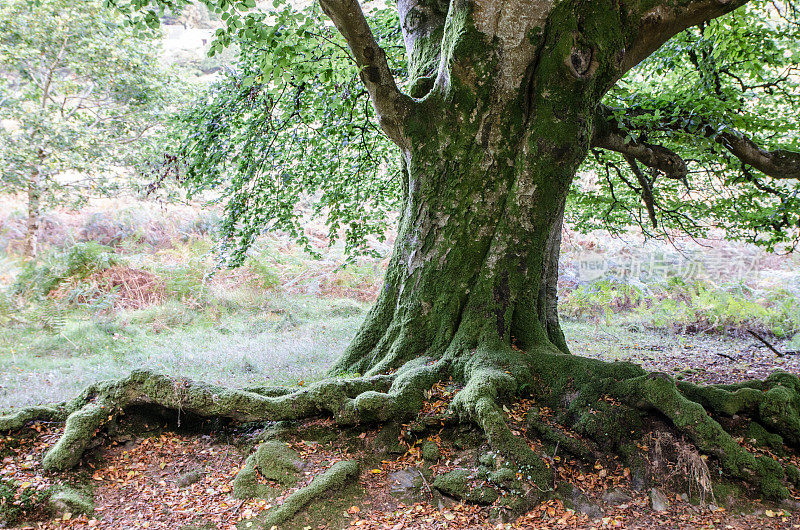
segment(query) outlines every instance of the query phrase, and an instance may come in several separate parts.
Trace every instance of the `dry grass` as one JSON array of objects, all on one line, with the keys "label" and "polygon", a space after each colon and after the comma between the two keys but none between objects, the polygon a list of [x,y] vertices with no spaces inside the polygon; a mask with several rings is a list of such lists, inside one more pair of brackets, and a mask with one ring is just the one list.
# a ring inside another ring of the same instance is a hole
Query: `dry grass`
[{"label": "dry grass", "polygon": [[682,481],[688,485],[688,495],[697,494],[701,504],[705,504],[710,495],[712,503],[716,503],[714,496],[710,470],[704,457],[697,450],[695,446],[665,431],[659,430],[648,434],[647,442],[651,447],[651,464],[655,476],[662,476],[665,483],[673,481]]},{"label": "dry grass", "polygon": [[[124,266],[114,266],[106,270],[95,272],[85,279],[81,280],[82,290],[72,301],[87,304],[92,302],[91,297],[99,294],[114,295],[114,309],[140,309],[165,302],[165,292],[164,281],[154,274],[145,270],[129,268]],[[70,282],[66,282],[50,293],[50,297],[56,300],[62,300],[70,295],[75,286]]]}]

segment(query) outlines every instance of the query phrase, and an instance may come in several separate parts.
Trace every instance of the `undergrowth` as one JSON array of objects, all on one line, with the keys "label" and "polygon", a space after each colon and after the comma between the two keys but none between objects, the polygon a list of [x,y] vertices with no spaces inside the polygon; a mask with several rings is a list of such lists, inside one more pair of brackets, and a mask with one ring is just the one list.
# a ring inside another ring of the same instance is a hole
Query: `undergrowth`
[{"label": "undergrowth", "polygon": [[561,313],[569,318],[608,322],[621,318],[638,321],[652,328],[667,329],[681,333],[724,333],[742,336],[749,330],[779,338],[789,338],[800,331],[800,301],[790,292],[784,289],[756,290],[742,283],[718,285],[700,281],[688,281],[678,278],[673,278],[666,282],[647,285],[635,285],[607,280],[596,281],[561,294]]},{"label": "undergrowth", "polygon": [[12,479],[0,477],[0,524],[4,523],[3,526],[10,526],[41,514],[46,501],[52,492],[50,488],[40,490],[30,487],[30,483],[20,483]]}]

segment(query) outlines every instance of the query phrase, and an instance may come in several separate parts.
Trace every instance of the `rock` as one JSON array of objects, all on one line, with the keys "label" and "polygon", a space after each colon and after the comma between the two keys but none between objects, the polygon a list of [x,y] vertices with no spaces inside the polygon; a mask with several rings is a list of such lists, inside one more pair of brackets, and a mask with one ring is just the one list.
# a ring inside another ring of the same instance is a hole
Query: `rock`
[{"label": "rock", "polygon": [[405,452],[405,448],[400,444],[399,439],[401,432],[401,426],[396,423],[388,423],[383,426],[374,439],[372,443],[372,447],[374,451],[380,453],[401,454]]},{"label": "rock", "polygon": [[569,489],[563,499],[567,505],[576,511],[587,516],[591,519],[595,519],[603,517],[604,514],[602,509],[596,504],[586,497],[577,487],[567,485]]},{"label": "rock", "polygon": [[602,495],[602,500],[607,503],[614,505],[618,505],[632,501],[632,497],[626,493],[620,488],[615,488],[614,490],[607,492]]},{"label": "rock", "polygon": [[73,515],[86,514],[90,514],[94,511],[93,500],[89,496],[70,488],[64,488],[50,496],[49,503],[51,510],[57,515],[61,515],[68,513]]},{"label": "rock", "polygon": [[669,507],[670,503],[666,495],[656,488],[651,488],[650,493],[650,503],[651,507],[654,511],[661,512],[667,511]]},{"label": "rock", "polygon": [[647,488],[648,480],[646,468],[637,466],[637,467],[632,468],[631,479],[631,486],[634,491],[638,492],[642,492]]},{"label": "rock", "polygon": [[245,461],[243,466],[234,478],[233,485],[233,496],[238,499],[269,498],[273,496],[274,492],[272,487],[258,483],[255,455],[250,455]]},{"label": "rock", "polygon": [[191,470],[180,475],[177,480],[177,485],[181,488],[187,487],[202,480],[206,474],[204,471],[198,470]]},{"label": "rock", "polygon": [[298,473],[303,469],[303,464],[298,454],[283,442],[275,441],[268,441],[261,444],[254,453],[255,465],[263,477],[269,480],[273,480],[283,485],[290,486],[296,484],[299,479]]},{"label": "rock", "polygon": [[430,440],[428,440],[423,443],[421,450],[422,455],[423,459],[427,462],[431,462],[436,463],[441,457],[441,453],[436,443]]},{"label": "rock", "polygon": [[486,487],[478,487],[474,488],[469,485],[468,481],[470,474],[468,469],[459,468],[443,474],[436,477],[433,484],[435,488],[443,493],[456,498],[479,504],[491,504],[500,497],[494,489]]},{"label": "rock", "polygon": [[422,479],[420,473],[415,469],[411,468],[393,472],[388,475],[389,483],[389,492],[392,496],[405,503],[412,504],[415,502],[424,500],[421,494]]},{"label": "rock", "polygon": [[781,501],[780,506],[785,509],[791,512],[800,512],[800,502],[794,499],[785,499]]}]

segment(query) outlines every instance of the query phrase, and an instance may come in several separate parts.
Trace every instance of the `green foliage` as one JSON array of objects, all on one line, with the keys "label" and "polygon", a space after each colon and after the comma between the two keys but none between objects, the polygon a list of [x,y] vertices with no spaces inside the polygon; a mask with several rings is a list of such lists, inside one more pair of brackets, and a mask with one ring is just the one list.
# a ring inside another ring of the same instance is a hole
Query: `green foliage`
[{"label": "green foliage", "polygon": [[15,525],[21,522],[27,517],[41,512],[51,492],[51,488],[47,488],[43,490],[39,490],[29,487],[9,478],[0,477],[0,520],[9,525]]},{"label": "green foliage", "polygon": [[671,327],[680,331],[745,333],[748,329],[784,338],[800,330],[800,308],[795,297],[791,293],[778,291],[763,296],[739,284],[726,288],[718,288],[697,282],[663,293],[659,304],[653,306],[648,315],[651,325]]},{"label": "green foliage", "polygon": [[64,251],[54,251],[38,262],[29,262],[15,280],[12,291],[32,298],[45,296],[55,289],[64,281],[70,279],[81,280],[96,272],[107,269],[119,263],[118,258],[112,248],[97,243],[93,241],[77,243]]},{"label": "green foliage", "polygon": [[596,150],[584,164],[585,178],[573,189],[567,216],[582,230],[605,229],[617,234],[632,224],[641,227],[645,234],[662,237],[678,230],[702,238],[713,228],[723,229],[726,237],[753,242],[769,249],[795,247],[800,241],[800,180],[769,178],[738,160],[725,149],[723,133],[744,134],[766,150],[779,149],[800,150],[800,47],[800,12],[792,1],[754,0],[731,14],[690,29],[673,38],[629,74],[606,96],[604,103],[616,110],[618,120],[633,140],[668,147],[681,155],[688,163],[689,175],[685,180],[669,178],[658,172],[649,172],[659,228],[653,227],[642,199],[642,189],[628,164],[616,153]]},{"label": "green foliage", "polygon": [[793,293],[777,290],[762,294],[741,284],[717,287],[701,281],[687,282],[676,277],[666,282],[639,288],[625,283],[603,280],[580,286],[576,290],[561,295],[563,315],[572,318],[587,318],[609,320],[613,315],[626,313],[657,328],[666,328],[681,332],[706,332],[744,334],[748,329],[782,338],[790,336],[800,330],[800,307]]},{"label": "green foliage", "polygon": [[162,121],[167,93],[167,78],[158,63],[158,49],[154,33],[135,36],[130,28],[126,28],[119,13],[103,7],[99,0],[7,0],[0,5],[0,108],[3,118],[0,128],[0,193],[28,193],[29,206],[37,217],[40,209],[64,204],[78,206],[92,196],[111,194],[118,189],[120,167],[137,165],[147,142],[156,141],[158,129],[153,126]]},{"label": "green foliage", "polygon": [[[310,219],[297,213],[302,206],[311,206],[310,217],[325,216],[332,245],[343,231],[347,255],[354,256],[372,251],[367,236],[374,235],[383,240],[389,213],[397,209],[400,196],[394,150],[380,133],[366,91],[362,88],[343,38],[332,28],[318,23],[322,13],[316,3],[300,12],[290,5],[279,5],[269,20],[264,14],[247,14],[258,22],[232,39],[240,48],[238,66],[211,89],[206,97],[188,110],[181,121],[187,131],[178,160],[191,196],[210,188],[220,189],[226,216],[221,224],[222,252],[230,256],[232,265],[244,264],[246,250],[263,230],[286,231],[308,251],[313,252],[303,228]],[[374,10],[371,15],[379,39],[390,52],[397,74],[404,71],[398,51],[402,49],[395,10]]]},{"label": "green foliage", "polygon": [[614,313],[638,307],[644,302],[644,293],[639,289],[629,284],[607,280],[600,280],[586,285],[582,285],[567,294],[560,308],[565,315],[572,318],[587,317],[602,317],[607,318]]}]

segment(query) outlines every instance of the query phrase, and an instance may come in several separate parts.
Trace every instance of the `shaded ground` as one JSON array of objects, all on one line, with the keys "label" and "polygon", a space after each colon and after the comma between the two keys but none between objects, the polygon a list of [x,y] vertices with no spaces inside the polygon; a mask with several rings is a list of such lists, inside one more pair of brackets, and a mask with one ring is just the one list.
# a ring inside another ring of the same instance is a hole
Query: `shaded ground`
[{"label": "shaded ground", "polygon": [[[399,451],[381,431],[339,433],[329,420],[318,420],[277,433],[305,462],[298,485],[281,491],[273,498],[242,501],[232,497],[233,479],[253,443],[266,435],[262,430],[218,431],[214,436],[163,432],[157,424],[136,424],[153,431],[135,439],[123,433],[103,442],[77,470],[57,475],[45,474],[40,467],[42,453],[57,439],[61,427],[35,424],[21,443],[8,437],[0,442],[0,454],[4,454],[0,476],[16,481],[24,489],[45,489],[57,482],[92,484],[96,510],[90,514],[61,513],[20,528],[40,529],[85,528],[242,529],[259,527],[259,517],[338,461],[357,458],[363,462],[358,483],[314,502],[283,528],[311,529],[344,528],[382,529],[557,528],[800,528],[800,517],[792,512],[800,503],[791,500],[778,506],[721,497],[721,490],[702,505],[674,461],[655,463],[653,447],[645,448],[652,464],[644,478],[613,460],[588,465],[556,455],[550,460],[563,484],[564,500],[550,500],[539,504],[521,517],[508,519],[502,497],[489,506],[466,504],[444,495],[432,487],[434,476],[459,467],[472,468],[481,449],[463,442],[471,433],[443,425],[438,433],[415,437],[408,426],[401,430]],[[509,424],[525,434],[525,412],[533,403],[523,400],[505,408]],[[452,394],[441,384],[429,397],[422,415],[431,415],[443,410]],[[651,509],[650,493],[653,486],[664,492],[668,504],[662,512]],[[423,459],[424,445],[435,444],[438,459]],[[477,475],[470,479],[472,486],[481,487],[487,481]],[[800,499],[800,491],[792,491],[793,498]],[[278,486],[261,478],[261,483]]]}]

